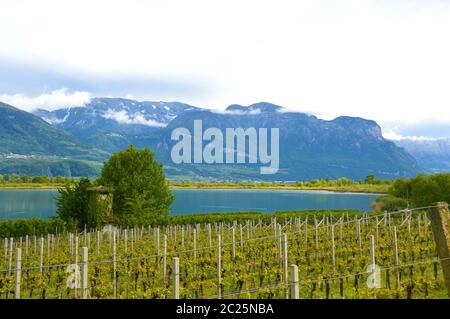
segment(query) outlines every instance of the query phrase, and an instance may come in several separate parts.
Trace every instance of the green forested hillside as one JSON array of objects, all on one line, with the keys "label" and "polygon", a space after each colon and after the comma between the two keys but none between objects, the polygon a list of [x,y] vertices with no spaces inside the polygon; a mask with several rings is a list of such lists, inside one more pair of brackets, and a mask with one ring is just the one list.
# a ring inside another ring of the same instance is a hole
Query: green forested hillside
[{"label": "green forested hillside", "polygon": [[6,154],[10,153],[28,155],[32,154],[39,155],[67,156],[78,159],[101,160],[107,157],[107,153],[99,150],[81,141],[74,136],[62,130],[52,126],[36,116],[6,104],[0,102],[0,154]]},{"label": "green forested hillside", "polygon": [[82,177],[80,176],[91,177],[98,176],[101,169],[102,164],[98,162],[78,159],[54,158],[48,158],[42,157],[40,158],[26,158],[20,159],[0,158],[0,175],[7,174],[16,174],[30,176],[61,176]]}]

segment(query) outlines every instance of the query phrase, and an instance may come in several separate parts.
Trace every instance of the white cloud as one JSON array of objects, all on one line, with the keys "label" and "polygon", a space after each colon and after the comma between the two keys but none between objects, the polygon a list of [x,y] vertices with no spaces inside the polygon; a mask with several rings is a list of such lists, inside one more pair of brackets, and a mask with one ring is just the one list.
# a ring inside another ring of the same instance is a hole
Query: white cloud
[{"label": "white cloud", "polygon": [[401,135],[400,130],[396,127],[392,128],[384,128],[382,133],[383,137],[389,140],[398,141],[402,140],[421,141],[436,141],[434,140],[444,139],[444,137],[438,138],[434,137],[418,136],[405,136]]},{"label": "white cloud", "polygon": [[52,91],[49,93],[44,93],[38,96],[32,97],[22,94],[9,95],[5,94],[0,95],[0,101],[27,111],[32,111],[36,109],[41,108],[48,110],[53,110],[65,107],[82,106],[90,102],[91,98],[90,93],[82,91],[71,92],[65,88]]},{"label": "white cloud", "polygon": [[[340,115],[360,116],[378,121],[417,122],[424,120],[444,120],[450,123],[450,58],[450,10],[448,1],[310,0],[226,0],[221,1],[201,0],[132,0],[62,1],[50,0],[32,1],[2,0],[0,4],[0,57],[41,65],[69,74],[88,77],[101,76],[105,77],[138,76],[161,77],[168,75],[181,81],[202,85],[198,79],[206,79],[214,89],[208,95],[175,97],[187,103],[222,109],[233,103],[248,105],[258,101],[268,101],[296,110],[307,109],[323,118],[330,119]],[[149,100],[171,100],[166,92],[138,98]]]},{"label": "white cloud", "polygon": [[128,114],[125,110],[117,111],[116,111],[109,109],[101,116],[107,119],[112,119],[122,124],[138,124],[153,127],[164,127],[167,125],[150,119],[145,119],[145,117],[138,113],[132,114]]}]

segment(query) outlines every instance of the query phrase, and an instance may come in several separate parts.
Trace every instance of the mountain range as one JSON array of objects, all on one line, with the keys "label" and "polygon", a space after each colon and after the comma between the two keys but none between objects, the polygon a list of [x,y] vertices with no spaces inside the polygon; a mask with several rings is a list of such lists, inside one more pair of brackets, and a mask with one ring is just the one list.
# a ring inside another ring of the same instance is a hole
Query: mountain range
[{"label": "mountain range", "polygon": [[433,173],[446,172],[450,172],[450,138],[427,139],[425,138],[420,139],[415,138],[415,139],[404,138],[396,141],[394,141],[397,145],[404,148],[408,152],[416,158],[420,166],[426,168],[426,170]]},{"label": "mountain range", "polygon": [[39,109],[33,113],[47,122],[65,131],[69,132],[87,142],[95,145],[99,148],[111,152],[116,151],[135,143],[139,140],[140,136],[152,134],[168,124],[172,120],[180,114],[186,111],[198,109],[194,107],[186,104],[175,102],[140,102],[128,99],[112,98],[93,98],[91,102],[82,107],[65,108],[50,112],[45,110]]},{"label": "mountain range", "polygon": [[[263,180],[303,180],[346,177],[360,180],[370,173],[382,178],[394,178],[402,176],[412,176],[427,169],[410,152],[383,137],[379,125],[374,121],[353,117],[342,116],[330,121],[320,119],[312,115],[290,111],[280,106],[263,102],[246,106],[235,104],[222,111],[205,109],[178,102],[140,102],[128,99],[112,98],[94,98],[87,105],[50,111],[40,109],[31,114],[4,104],[0,105],[0,133],[3,141],[0,145],[0,154],[12,153],[33,156],[35,163],[39,157],[41,167],[47,161],[67,161],[74,161],[79,164],[90,165],[90,174],[95,175],[109,154],[132,144],[138,147],[148,147],[155,152],[157,159],[163,163],[168,177],[174,179]],[[227,128],[279,128],[280,144],[280,165],[278,173],[273,175],[260,175],[259,164],[174,164],[170,157],[170,150],[176,142],[171,139],[171,133],[175,128],[184,127],[192,132],[194,120],[202,120],[204,130],[212,126],[223,131]],[[5,167],[5,160],[0,159],[0,173],[11,172],[11,162]],[[68,169],[71,176],[86,175],[86,170]],[[15,174],[34,171],[23,167],[15,167]],[[29,158],[30,166],[36,165]],[[53,170],[46,170],[53,175]]]},{"label": "mountain range", "polygon": [[412,156],[391,142],[384,139],[381,134],[381,129],[375,122],[359,118],[339,117],[331,121],[322,120],[310,115],[294,112],[288,112],[282,107],[267,103],[258,103],[247,107],[239,105],[232,105],[222,112],[201,109],[183,113],[169,123],[168,126],[149,138],[141,140],[142,146],[151,145],[155,149],[161,150],[157,154],[162,162],[171,164],[167,167],[170,176],[189,172],[189,176],[200,175],[204,177],[221,178],[224,174],[224,170],[233,177],[240,179],[260,179],[259,165],[247,165],[243,167],[238,165],[208,165],[188,164],[172,165],[168,156],[173,143],[170,138],[172,130],[178,127],[185,127],[192,133],[194,120],[202,120],[204,129],[211,127],[219,128],[224,132],[228,128],[241,127],[245,129],[250,127],[261,128],[279,128],[280,144],[280,168],[278,173],[272,176],[264,176],[264,179],[281,180],[307,180],[321,178],[335,179],[341,177],[346,177],[356,179],[362,179],[368,174],[372,173],[379,177],[390,178],[413,175],[421,170]]}]

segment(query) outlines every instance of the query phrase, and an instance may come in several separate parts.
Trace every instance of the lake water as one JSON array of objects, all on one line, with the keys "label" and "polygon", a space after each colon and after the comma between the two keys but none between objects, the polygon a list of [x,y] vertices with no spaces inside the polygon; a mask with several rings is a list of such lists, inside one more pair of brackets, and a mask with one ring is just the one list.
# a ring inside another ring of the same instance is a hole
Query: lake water
[{"label": "lake water", "polygon": [[[362,211],[371,210],[371,204],[378,195],[371,194],[339,193],[320,191],[274,190],[212,189],[173,189],[176,199],[171,208],[171,215],[200,213],[250,211],[272,212],[283,210],[327,209],[356,209]],[[59,195],[56,190],[0,190],[0,219],[14,219],[36,217],[44,218],[55,215],[56,209],[55,197]]]}]

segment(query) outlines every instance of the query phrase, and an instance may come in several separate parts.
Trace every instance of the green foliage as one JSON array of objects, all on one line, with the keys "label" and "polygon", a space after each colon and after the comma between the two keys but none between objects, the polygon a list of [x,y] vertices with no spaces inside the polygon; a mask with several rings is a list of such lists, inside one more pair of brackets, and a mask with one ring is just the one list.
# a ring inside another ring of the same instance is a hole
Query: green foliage
[{"label": "green foliage", "polygon": [[358,186],[362,185],[366,186],[379,185],[388,185],[392,184],[392,180],[384,179],[380,179],[376,178],[374,174],[370,174],[362,181],[354,180],[347,178],[341,178],[334,180],[328,180],[330,179],[322,180],[324,179],[319,180],[315,180],[300,182],[296,184],[300,186],[311,187],[333,187],[354,186]]},{"label": "green foliage", "polygon": [[88,218],[88,204],[89,194],[88,189],[93,186],[89,179],[85,178],[81,178],[79,181],[72,185],[67,185],[66,187],[59,190],[60,195],[57,199],[57,216],[68,224],[75,224],[79,228],[84,228],[85,224],[88,227],[94,227],[98,226],[93,220]]},{"label": "green foliage", "polygon": [[96,188],[89,188],[88,191],[87,219],[87,226],[92,227],[99,227],[103,225],[107,222],[112,222],[112,208],[113,196],[108,190]]},{"label": "green foliage", "polygon": [[368,175],[367,175],[365,179],[365,183],[370,184],[374,183],[375,179],[375,175],[371,174],[370,174]]},{"label": "green foliage", "polygon": [[99,175],[101,166],[100,162],[74,158],[75,157],[68,158],[56,157],[38,156],[33,158],[0,158],[0,174],[7,174],[20,173],[21,175],[34,176],[46,176],[50,177],[55,176],[71,176],[75,177],[88,176],[90,177]]},{"label": "green foliage", "polygon": [[[81,141],[72,135],[47,123],[37,116],[0,102],[0,142],[0,153],[5,154],[11,153],[18,154],[24,154],[47,155],[63,157],[69,157],[80,159],[95,160],[95,161],[104,159],[108,154],[99,150],[86,143]],[[20,160],[16,158],[12,158],[13,161]]]},{"label": "green foliage", "polygon": [[443,201],[450,202],[450,174],[448,173],[443,174],[425,175],[422,174],[410,179],[400,179],[394,182],[389,191],[390,194],[396,197],[402,198],[408,201],[411,206],[416,207],[422,207],[430,205],[436,202]]},{"label": "green foliage", "polygon": [[57,176],[53,177],[45,176],[29,176],[25,175],[19,176],[15,174],[7,175],[0,175],[0,184],[9,185],[36,184],[55,185],[59,185],[64,184],[76,182],[76,178],[63,176]]},{"label": "green foliage", "polygon": [[411,192],[411,185],[412,187],[410,180],[405,178],[400,178],[393,183],[389,189],[389,193],[394,196],[403,198],[408,199],[410,198]]},{"label": "green foliage", "polygon": [[376,200],[373,206],[374,210],[378,212],[383,211],[396,211],[407,208],[408,207],[408,203],[406,199],[397,197],[390,195],[385,195],[387,196],[382,196],[376,199]]},{"label": "green foliage", "polygon": [[121,225],[142,225],[150,222],[159,216],[166,216],[169,212],[169,208],[174,199],[166,181],[162,166],[155,160],[154,155],[148,148],[138,150],[132,145],[121,152],[113,154],[104,166],[98,184],[106,186],[114,190],[113,212],[117,223]]},{"label": "green foliage", "polygon": [[120,225],[127,227],[149,225],[155,225],[161,222],[162,218],[166,213],[162,214],[158,210],[154,209],[156,206],[156,200],[152,198],[147,199],[144,195],[140,194],[136,194],[136,196],[129,198],[125,205],[124,212],[121,218]]},{"label": "green foliage", "polygon": [[70,231],[74,229],[73,225],[65,223],[64,221],[58,218],[43,219],[35,218],[28,219],[8,220],[0,220],[0,238],[15,237],[19,237],[29,235],[34,235],[39,236],[64,231],[62,230]]},{"label": "green foliage", "polygon": [[[280,266],[280,238],[276,236],[273,217],[286,235],[288,246],[287,265],[297,264],[300,281],[299,297],[303,299],[383,299],[392,298],[397,299],[448,298],[442,269],[436,261],[436,247],[430,227],[424,227],[426,211],[415,211],[414,217],[405,222],[408,213],[392,214],[388,221],[374,218],[367,218],[359,212],[359,221],[345,212],[323,212],[323,216],[317,212],[282,212],[275,214],[256,214],[248,220],[237,218],[238,226],[233,233],[233,219],[226,222],[220,227],[198,223],[194,238],[193,227],[174,227],[160,228],[159,240],[155,237],[156,229],[141,227],[117,230],[115,257],[115,270],[116,276],[112,276],[111,233],[94,231],[86,236],[79,236],[79,244],[89,248],[89,265],[87,273],[88,293],[90,299],[173,298],[173,268],[170,262],[166,263],[160,247],[164,246],[165,256],[177,256],[179,260],[180,298],[216,298],[219,287],[224,297],[252,299],[286,298],[286,285],[280,283],[285,274]],[[81,297],[79,291],[67,288],[67,265],[74,263],[73,238],[58,228],[54,243],[48,247],[44,242],[44,269],[40,270],[40,249],[31,245],[27,250],[23,242],[21,294],[22,298],[65,299]],[[376,235],[376,262],[380,272],[380,285],[376,290],[366,284],[371,277],[368,267],[372,262],[370,254],[370,235]],[[11,298],[14,290],[14,272],[5,271],[0,276],[0,299]],[[221,264],[220,281],[217,280],[217,251],[219,233],[221,237]],[[392,227],[397,229],[397,266],[392,247]],[[0,269],[9,269],[8,258],[0,258]],[[254,213],[235,213],[237,217],[250,216]],[[212,214],[217,217],[228,214]],[[16,257],[13,249],[12,260]],[[162,233],[169,235],[162,238]],[[154,255],[159,251],[159,257]]]},{"label": "green foliage", "polygon": [[48,183],[49,179],[48,177],[44,176],[37,176],[33,178],[32,179],[32,183]]}]

